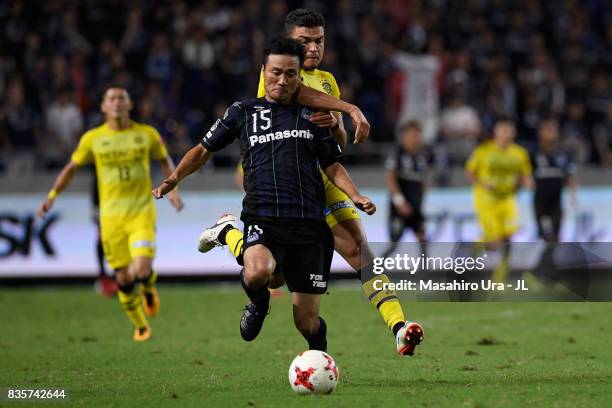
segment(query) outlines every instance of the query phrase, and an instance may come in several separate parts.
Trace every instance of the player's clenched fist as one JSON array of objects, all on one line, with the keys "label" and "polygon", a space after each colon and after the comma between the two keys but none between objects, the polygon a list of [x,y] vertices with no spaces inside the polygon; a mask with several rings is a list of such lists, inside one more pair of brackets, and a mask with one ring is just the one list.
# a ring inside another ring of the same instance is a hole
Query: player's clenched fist
[{"label": "player's clenched fist", "polygon": [[176,179],[172,178],[166,178],[162,183],[162,184],[153,190],[152,189],[153,196],[157,199],[163,198],[166,194],[173,190],[176,187],[177,183]]},{"label": "player's clenched fist", "polygon": [[369,215],[370,215],[374,214],[376,210],[376,206],[375,205],[371,200],[370,198],[363,196],[360,195],[353,197],[352,200],[357,208],[365,212]]},{"label": "player's clenched fist", "polygon": [[320,127],[325,128],[334,128],[338,125],[338,121],[336,117],[332,114],[327,112],[315,112],[309,116],[310,122]]}]

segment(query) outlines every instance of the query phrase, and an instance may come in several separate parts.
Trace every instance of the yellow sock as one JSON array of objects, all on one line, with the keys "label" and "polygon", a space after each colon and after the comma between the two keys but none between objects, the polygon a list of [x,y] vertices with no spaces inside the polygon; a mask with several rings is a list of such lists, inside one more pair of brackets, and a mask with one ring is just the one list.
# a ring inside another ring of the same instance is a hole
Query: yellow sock
[{"label": "yellow sock", "polygon": [[381,283],[389,283],[388,277],[384,274],[376,275],[362,285],[364,292],[373,306],[375,306],[391,331],[397,323],[404,323],[405,321],[403,311],[398,299],[395,291],[387,290],[376,290],[373,283],[377,281],[382,282],[375,285],[380,288]]},{"label": "yellow sock", "polygon": [[243,232],[237,229],[232,229],[227,232],[225,240],[232,254],[237,258],[241,255],[243,246]]},{"label": "yellow sock", "polygon": [[151,274],[150,274],[149,278],[142,282],[142,286],[144,291],[150,291],[151,288],[155,286],[157,279],[157,273],[153,270],[151,270]]},{"label": "yellow sock", "polygon": [[116,293],[118,294],[119,302],[126,313],[128,317],[133,324],[135,328],[140,328],[148,326],[148,323],[145,317],[142,306],[142,301],[140,296],[138,292],[133,288],[129,293],[125,293],[120,290]]}]

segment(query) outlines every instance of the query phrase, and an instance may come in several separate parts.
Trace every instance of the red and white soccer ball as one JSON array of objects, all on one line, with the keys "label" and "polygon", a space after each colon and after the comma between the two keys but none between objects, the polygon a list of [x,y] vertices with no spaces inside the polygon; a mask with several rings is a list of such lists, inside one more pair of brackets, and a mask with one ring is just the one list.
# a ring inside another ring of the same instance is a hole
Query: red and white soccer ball
[{"label": "red and white soccer ball", "polygon": [[289,381],[292,388],[297,394],[330,394],[336,388],[339,378],[339,371],[333,358],[328,354],[324,352],[316,350],[308,350],[298,355],[291,364],[289,370]]}]

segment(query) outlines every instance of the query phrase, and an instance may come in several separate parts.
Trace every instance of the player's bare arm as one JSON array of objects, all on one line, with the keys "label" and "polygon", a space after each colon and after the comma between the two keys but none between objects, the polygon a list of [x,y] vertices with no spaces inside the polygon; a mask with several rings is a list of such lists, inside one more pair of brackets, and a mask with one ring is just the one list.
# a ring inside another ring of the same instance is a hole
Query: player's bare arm
[{"label": "player's bare arm", "polygon": [[535,184],[533,179],[531,175],[527,175],[525,176],[521,176],[520,182],[520,186],[527,189],[532,190],[535,188]]},{"label": "player's bare arm", "polygon": [[355,138],[353,143],[357,144],[367,139],[369,135],[370,125],[361,110],[356,106],[316,90],[300,84],[296,92],[296,101],[300,104],[321,111],[332,111],[343,112],[349,114],[355,126]]},{"label": "player's bare arm", "polygon": [[349,196],[356,206],[356,207],[370,215],[374,214],[376,210],[375,204],[367,197],[362,195],[358,192],[357,188],[351,179],[346,170],[342,165],[337,162],[325,168],[325,172],[332,183]]},{"label": "player's bare arm", "polygon": [[391,195],[391,199],[393,204],[400,215],[407,217],[411,214],[413,210],[401,191],[399,184],[397,180],[397,171],[393,170],[387,170],[385,174],[385,180],[387,188]]},{"label": "player's bare arm", "polygon": [[346,146],[348,137],[344,125],[341,113],[335,112],[315,112],[310,117],[310,121],[317,126],[330,129],[333,139],[344,149]]},{"label": "player's bare arm", "polygon": [[52,208],[54,202],[57,195],[65,189],[70,183],[77,169],[77,164],[71,161],[66,164],[57,177],[45,201],[41,205],[37,211],[37,216],[41,218]]},{"label": "player's bare arm", "polygon": [[187,152],[169,177],[164,180],[161,185],[154,189],[152,192],[155,198],[161,198],[174,189],[180,182],[184,178],[201,168],[207,161],[210,157],[212,153],[210,152],[200,144],[198,144]]},{"label": "player's bare arm", "polygon": [[[167,180],[175,169],[175,167],[172,159],[168,154],[165,159],[160,160],[161,170],[162,168],[162,173]],[[168,199],[173,206],[179,212],[184,208],[184,204],[181,198],[177,189],[173,189],[168,195]]]}]

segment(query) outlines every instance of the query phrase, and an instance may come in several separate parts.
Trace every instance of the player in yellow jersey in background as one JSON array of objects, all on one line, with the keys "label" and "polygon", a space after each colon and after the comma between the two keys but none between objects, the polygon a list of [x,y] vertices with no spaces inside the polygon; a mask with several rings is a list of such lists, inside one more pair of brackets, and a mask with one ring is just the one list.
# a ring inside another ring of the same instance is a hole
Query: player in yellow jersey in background
[{"label": "player in yellow jersey in background", "polygon": [[518,211],[516,197],[516,192],[519,187],[531,188],[533,184],[531,177],[532,170],[528,154],[526,150],[514,142],[516,131],[514,123],[508,119],[504,118],[497,121],[494,127],[492,140],[485,141],[473,151],[467,162],[466,167],[467,174],[473,185],[473,199],[476,215],[482,231],[482,240],[486,247],[495,249],[501,246],[503,250],[502,260],[493,273],[493,280],[497,282],[503,282],[508,272],[509,253],[511,236],[518,230]]},{"label": "player in yellow jersey in background", "polygon": [[[350,198],[338,188],[321,172],[324,184],[326,201],[325,218],[333,233],[335,249],[357,273],[361,279],[362,270],[371,265],[373,256],[368,244],[364,227]],[[296,9],[285,16],[285,33],[305,46],[306,54],[300,76],[303,85],[340,99],[340,91],[334,76],[329,72],[317,69],[324,55],[325,34],[324,30],[325,20],[321,14],[315,11],[306,9]],[[397,351],[403,355],[412,355],[415,348],[423,338],[423,328],[417,323],[407,322],[395,291],[373,289],[375,281],[389,282],[388,276],[382,274],[374,277],[363,284],[363,289],[371,304],[375,306],[396,338]],[[226,225],[231,225],[236,218],[230,214],[223,217],[212,227],[204,231],[199,241],[199,251],[205,252],[213,248],[215,244],[227,244],[233,254],[239,258],[242,252],[243,233],[234,227],[219,239],[219,234]],[[320,127],[328,128],[340,146],[345,147],[347,143],[347,134],[340,112],[315,112],[309,117],[310,121]],[[265,91],[262,70],[257,97],[265,96]]]},{"label": "player in yellow jersey in background", "polygon": [[[152,332],[145,315],[154,316],[159,312],[160,302],[155,286],[157,276],[151,267],[156,249],[155,232],[156,210],[151,192],[150,159],[159,160],[165,178],[173,172],[174,165],[159,134],[153,127],[130,120],[132,102],[125,88],[112,86],[106,89],[101,105],[101,110],[105,116],[105,122],[100,126],[90,130],[83,135],[69,162],[61,171],[47,197],[38,210],[39,217],[43,217],[52,207],[57,195],[69,185],[78,167],[93,162],[97,171],[100,208],[99,213],[101,236],[105,256],[110,267],[116,271],[116,279],[119,286],[118,296],[119,301],[135,328],[133,339],[137,341],[149,340]],[[169,197],[171,203],[179,212],[184,204],[175,189]],[[140,281],[140,291],[134,286]]]}]

